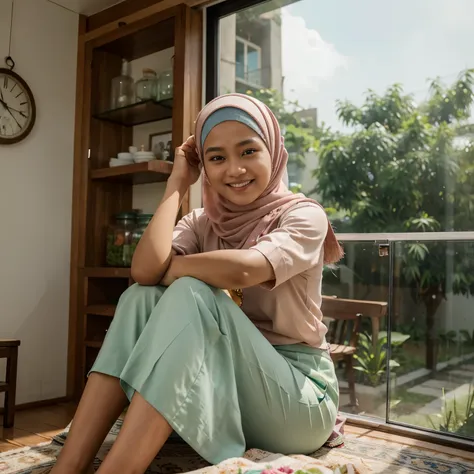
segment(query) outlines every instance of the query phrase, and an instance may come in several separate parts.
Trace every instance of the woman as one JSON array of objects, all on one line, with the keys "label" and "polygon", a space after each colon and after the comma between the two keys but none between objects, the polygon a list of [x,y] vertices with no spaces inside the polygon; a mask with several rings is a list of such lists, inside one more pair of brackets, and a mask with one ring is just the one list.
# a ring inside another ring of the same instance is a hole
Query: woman
[{"label": "woman", "polygon": [[[334,428],[338,403],[338,387],[333,364],[327,351],[321,311],[321,283],[323,262],[337,262],[343,253],[323,210],[316,202],[290,192],[282,182],[288,157],[276,118],[264,104],[246,95],[232,94],[219,97],[206,105],[197,118],[195,135],[178,149],[166,192],[133,257],[132,276],[137,283],[122,295],[113,321],[91,373],[64,448],[52,473],[85,473],[114,421],[130,402],[121,432],[98,473],[143,473],[173,430],[209,462],[215,464],[229,457],[241,456],[250,447],[281,453],[312,453],[325,443]],[[192,211],[173,228],[182,198],[189,186],[197,181],[202,167],[204,171],[203,209]],[[221,289],[231,290],[234,302]]]}]

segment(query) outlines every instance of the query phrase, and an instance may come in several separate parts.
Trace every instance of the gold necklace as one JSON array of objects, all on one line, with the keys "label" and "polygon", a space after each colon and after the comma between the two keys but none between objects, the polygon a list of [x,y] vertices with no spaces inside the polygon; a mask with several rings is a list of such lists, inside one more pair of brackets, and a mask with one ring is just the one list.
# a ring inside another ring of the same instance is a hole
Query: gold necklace
[{"label": "gold necklace", "polygon": [[240,307],[242,306],[243,302],[243,293],[242,289],[232,289],[228,291],[231,295],[231,297],[236,304]]}]

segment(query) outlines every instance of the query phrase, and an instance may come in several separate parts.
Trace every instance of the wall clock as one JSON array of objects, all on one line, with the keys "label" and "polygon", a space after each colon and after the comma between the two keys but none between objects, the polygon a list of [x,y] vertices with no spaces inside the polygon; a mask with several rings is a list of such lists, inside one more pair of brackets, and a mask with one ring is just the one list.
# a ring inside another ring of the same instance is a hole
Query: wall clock
[{"label": "wall clock", "polygon": [[34,125],[36,117],[36,107],[34,97],[31,90],[25,80],[19,75],[8,68],[0,68],[0,145],[7,145],[16,143],[27,137],[31,131]]}]

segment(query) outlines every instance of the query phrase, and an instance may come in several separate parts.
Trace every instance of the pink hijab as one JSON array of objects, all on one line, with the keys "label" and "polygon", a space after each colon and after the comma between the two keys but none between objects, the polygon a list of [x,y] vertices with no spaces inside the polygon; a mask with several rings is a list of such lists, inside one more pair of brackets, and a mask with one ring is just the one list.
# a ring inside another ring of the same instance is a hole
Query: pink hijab
[{"label": "pink hijab", "polygon": [[[195,140],[199,159],[203,164],[203,151],[201,145],[201,135],[203,126],[206,121],[216,110],[227,107],[234,107],[242,110],[251,116],[261,129],[264,141],[272,157],[272,170],[269,184],[260,197],[255,201],[245,206],[238,206],[220,196],[210,185],[207,179],[203,179],[203,203],[205,212],[211,223],[214,232],[233,248],[240,249],[248,248],[255,244],[257,238],[268,233],[275,228],[281,215],[292,207],[315,204],[321,206],[317,201],[307,198],[302,194],[293,194],[282,181],[285,176],[288,156],[276,117],[266,105],[254,98],[246,95],[234,93],[220,96],[211,101],[201,110],[196,120]],[[343,255],[343,251],[337,240],[330,222],[324,245],[324,263],[336,263]]]}]

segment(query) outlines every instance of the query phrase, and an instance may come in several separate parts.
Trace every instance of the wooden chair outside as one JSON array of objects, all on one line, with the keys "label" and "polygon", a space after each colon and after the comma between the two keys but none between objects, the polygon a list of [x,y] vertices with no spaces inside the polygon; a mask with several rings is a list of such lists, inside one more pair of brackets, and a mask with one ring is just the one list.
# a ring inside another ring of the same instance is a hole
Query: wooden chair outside
[{"label": "wooden chair outside", "polygon": [[327,340],[330,345],[330,351],[332,360],[336,363],[341,361],[345,364],[346,376],[349,387],[350,404],[354,407],[358,405],[355,387],[355,380],[354,357],[357,350],[362,315],[357,310],[357,304],[347,304],[347,302],[341,303],[341,301],[335,298],[325,298],[322,307],[322,311],[325,319],[329,319]]}]

